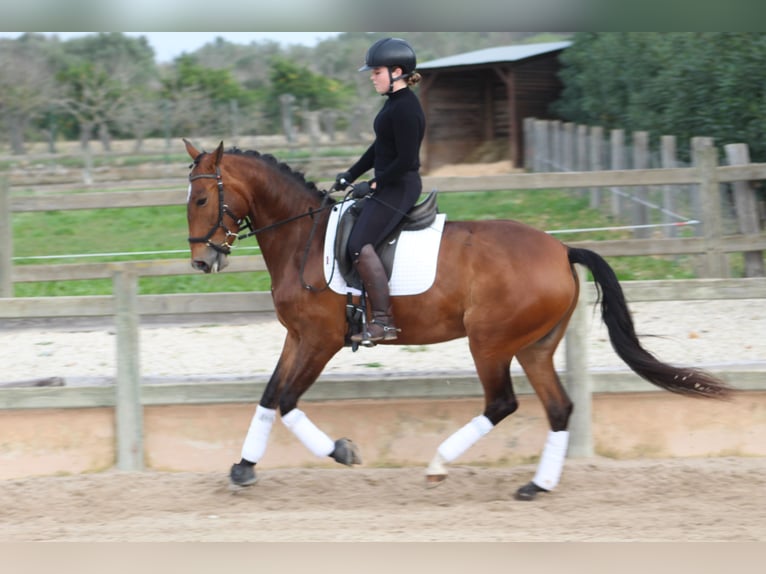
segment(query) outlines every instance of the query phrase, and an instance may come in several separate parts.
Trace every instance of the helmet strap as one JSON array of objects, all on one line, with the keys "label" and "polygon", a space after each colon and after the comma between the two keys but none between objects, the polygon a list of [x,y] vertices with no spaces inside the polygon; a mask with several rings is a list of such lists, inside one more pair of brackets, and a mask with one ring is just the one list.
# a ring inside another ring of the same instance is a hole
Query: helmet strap
[{"label": "helmet strap", "polygon": [[398,76],[394,77],[392,73],[392,69],[400,66],[393,66],[387,68],[389,77],[389,88],[386,94],[390,94],[394,92],[394,83],[399,80],[408,77],[408,74],[401,74]]}]

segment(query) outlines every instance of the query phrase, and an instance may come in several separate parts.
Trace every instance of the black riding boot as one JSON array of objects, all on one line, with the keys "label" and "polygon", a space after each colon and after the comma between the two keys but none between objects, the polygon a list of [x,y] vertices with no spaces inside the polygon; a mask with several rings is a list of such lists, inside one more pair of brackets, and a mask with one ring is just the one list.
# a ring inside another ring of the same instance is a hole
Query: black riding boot
[{"label": "black riding boot", "polygon": [[361,278],[370,301],[372,312],[372,319],[367,322],[362,332],[352,336],[351,340],[368,346],[382,340],[388,341],[396,339],[398,330],[394,325],[387,277],[383,266],[373,247],[368,243],[362,248],[358,259],[354,261],[354,265]]}]

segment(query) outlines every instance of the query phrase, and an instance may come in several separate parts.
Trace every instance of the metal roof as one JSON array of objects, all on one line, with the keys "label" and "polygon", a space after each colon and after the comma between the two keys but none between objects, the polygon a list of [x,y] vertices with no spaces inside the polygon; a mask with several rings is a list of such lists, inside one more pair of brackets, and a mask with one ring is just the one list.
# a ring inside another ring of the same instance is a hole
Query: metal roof
[{"label": "metal roof", "polygon": [[489,48],[440,58],[422,63],[417,66],[418,70],[476,65],[506,62],[513,62],[567,48],[573,43],[569,41],[514,45]]}]

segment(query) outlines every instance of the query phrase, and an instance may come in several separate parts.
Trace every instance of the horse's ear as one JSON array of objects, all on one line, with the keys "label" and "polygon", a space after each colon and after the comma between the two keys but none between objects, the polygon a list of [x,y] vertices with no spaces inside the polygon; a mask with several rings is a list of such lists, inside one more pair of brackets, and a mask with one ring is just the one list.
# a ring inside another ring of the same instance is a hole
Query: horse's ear
[{"label": "horse's ear", "polygon": [[187,153],[189,154],[192,159],[196,159],[199,155],[200,153],[194,146],[190,141],[185,138],[183,138],[183,142],[184,142]]},{"label": "horse's ear", "polygon": [[222,140],[214,153],[215,155],[215,165],[217,168],[220,164],[221,159],[223,155],[224,146],[224,142]]}]

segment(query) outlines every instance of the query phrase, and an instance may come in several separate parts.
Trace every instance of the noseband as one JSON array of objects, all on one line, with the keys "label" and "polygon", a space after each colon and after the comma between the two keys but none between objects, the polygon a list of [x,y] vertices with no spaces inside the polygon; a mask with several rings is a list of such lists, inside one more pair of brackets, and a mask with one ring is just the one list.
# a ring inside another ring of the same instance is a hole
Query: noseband
[{"label": "noseband", "polygon": [[[251,222],[248,216],[243,219],[238,219],[224,202],[224,190],[220,169],[217,165],[214,174],[207,174],[189,175],[190,182],[200,179],[216,179],[218,194],[218,222],[210,228],[206,235],[202,236],[188,238],[188,243],[203,243],[215,250],[215,251],[226,255],[230,254],[232,245],[234,240],[241,239],[249,237],[253,234]],[[237,223],[238,229],[243,227],[249,230],[249,233],[239,234],[231,231],[226,225],[224,219],[225,214]],[[213,243],[211,239],[218,229],[222,229],[225,233],[225,237],[223,242],[219,244]],[[231,244],[229,238],[234,238]]]}]

